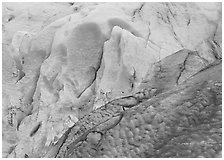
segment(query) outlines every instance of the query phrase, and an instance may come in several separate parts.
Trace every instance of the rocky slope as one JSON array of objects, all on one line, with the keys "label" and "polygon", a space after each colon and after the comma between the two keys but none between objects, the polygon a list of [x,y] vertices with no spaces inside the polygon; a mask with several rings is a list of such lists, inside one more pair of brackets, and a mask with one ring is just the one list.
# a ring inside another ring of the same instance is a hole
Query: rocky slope
[{"label": "rocky slope", "polygon": [[222,121],[221,116],[222,56],[221,3],[79,3],[43,3],[22,3],[3,3],[3,96],[3,157],[201,157],[216,157],[221,155],[221,127]]}]

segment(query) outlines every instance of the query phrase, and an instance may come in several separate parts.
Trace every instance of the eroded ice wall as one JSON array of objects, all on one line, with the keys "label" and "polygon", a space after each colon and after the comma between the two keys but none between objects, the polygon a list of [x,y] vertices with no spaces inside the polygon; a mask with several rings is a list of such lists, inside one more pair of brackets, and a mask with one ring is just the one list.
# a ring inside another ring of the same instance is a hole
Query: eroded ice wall
[{"label": "eroded ice wall", "polygon": [[[39,157],[44,155],[51,145],[56,143],[63,133],[84,115],[97,108],[115,99],[133,94],[149,86],[153,88],[152,84],[156,81],[162,86],[166,84],[159,77],[163,77],[161,70],[169,71],[166,76],[174,77],[178,79],[170,82],[171,86],[180,84],[202,69],[221,57],[221,3],[98,3],[48,3],[44,4],[36,3],[3,3],[3,124],[3,140],[4,146],[3,153],[4,157]],[[182,54],[181,59],[178,55],[176,61],[169,60],[170,55],[174,56],[178,53]],[[172,69],[166,69],[170,64]]]}]

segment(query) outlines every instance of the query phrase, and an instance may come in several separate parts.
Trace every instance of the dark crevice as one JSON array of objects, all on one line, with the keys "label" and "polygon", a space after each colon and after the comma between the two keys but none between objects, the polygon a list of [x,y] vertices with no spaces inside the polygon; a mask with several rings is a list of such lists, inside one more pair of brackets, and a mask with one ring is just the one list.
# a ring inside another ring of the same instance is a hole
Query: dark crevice
[{"label": "dark crevice", "polygon": [[176,20],[175,16],[177,15],[172,12],[168,3],[165,3],[167,7],[169,12],[175,20]]},{"label": "dark crevice", "polygon": [[136,71],[134,67],[133,68],[133,73],[131,77],[130,79],[129,77],[129,82],[131,85],[131,90],[133,90],[135,86],[134,87],[134,83],[136,79]]},{"label": "dark crevice", "polygon": [[12,146],[9,148],[8,156],[9,155],[14,151],[15,153],[15,148],[18,146],[16,145]]},{"label": "dark crevice", "polygon": [[137,13],[141,16],[140,11],[141,13],[143,6],[144,8],[145,2],[144,2],[139,5],[141,6],[134,10],[134,11],[132,15],[132,21],[134,19]]},{"label": "dark crevice", "polygon": [[213,41],[215,44],[216,45],[219,47],[221,46],[213,39]]},{"label": "dark crevice", "polygon": [[191,21],[190,17],[187,22],[187,26],[189,26],[191,22]]},{"label": "dark crevice", "polygon": [[16,80],[16,84],[23,78],[24,78],[26,74],[21,70],[20,72],[19,70],[19,76],[17,82]]},{"label": "dark crevice", "polygon": [[190,57],[191,52],[188,52],[188,53],[184,61],[181,65],[180,68],[180,72],[177,78],[176,83],[178,86],[179,84],[179,82],[178,82],[180,78],[181,77],[183,72],[184,72],[186,68],[184,67],[186,67],[186,63],[188,59],[189,55]]},{"label": "dark crevice", "polygon": [[25,153],[24,156],[24,158],[29,158],[28,154]]},{"label": "dark crevice", "polygon": [[212,52],[215,58],[217,59],[221,59],[221,58],[217,52],[216,46],[215,46],[217,42],[214,42],[214,40],[210,41],[209,42],[211,46]]},{"label": "dark crevice", "polygon": [[[37,89],[37,84],[40,77],[40,71],[41,67],[40,66],[37,70],[37,72],[35,78],[34,85],[34,89],[32,93],[31,94],[32,99],[31,100],[30,104],[32,104],[34,100],[33,97]],[[32,110],[31,108],[31,110],[30,113]]]},{"label": "dark crevice", "polygon": [[216,27],[215,32],[214,30],[213,40],[215,37],[219,26],[218,22],[215,27]]},{"label": "dark crevice", "polygon": [[[182,48],[184,48],[184,46],[181,41],[177,35],[171,22],[170,19],[169,15],[166,15],[167,21],[165,21],[162,17],[162,20],[170,26],[171,30],[172,34],[173,33],[175,40],[179,43]],[[176,21],[174,14],[170,11],[172,14],[171,14]]]},{"label": "dark crevice", "polygon": [[165,24],[168,24],[168,22],[166,21],[161,13],[157,11],[156,14],[157,12],[157,18],[162,20]]},{"label": "dark crevice", "polygon": [[74,5],[74,2],[69,2],[69,6],[70,4],[71,6]]},{"label": "dark crevice", "polygon": [[15,16],[13,15],[11,15],[7,21],[9,22],[13,20],[14,18],[15,20]]},{"label": "dark crevice", "polygon": [[32,130],[30,134],[30,138],[31,137],[36,134],[36,133],[40,128],[42,124],[42,122],[39,122],[38,125],[35,126]]},{"label": "dark crevice", "polygon": [[12,8],[6,7],[7,10],[14,11]]}]

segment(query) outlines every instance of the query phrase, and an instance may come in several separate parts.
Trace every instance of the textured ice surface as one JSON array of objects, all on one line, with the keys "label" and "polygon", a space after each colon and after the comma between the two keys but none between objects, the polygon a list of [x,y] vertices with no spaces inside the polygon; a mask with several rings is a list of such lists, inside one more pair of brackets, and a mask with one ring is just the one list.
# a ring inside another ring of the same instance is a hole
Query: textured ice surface
[{"label": "textured ice surface", "polygon": [[[214,157],[221,151],[219,142],[220,138],[220,97],[221,91],[214,87],[216,83],[220,85],[221,81],[220,77],[221,73],[220,65],[222,57],[221,3],[79,3],[3,3],[3,51],[2,55],[3,91],[3,157],[128,157]],[[184,126],[193,138],[188,137],[177,127],[183,127],[182,121],[176,124],[172,120],[177,121],[179,113],[184,115],[183,121],[189,118],[189,123]],[[181,134],[186,140],[186,153],[179,152],[175,145],[182,147]],[[191,109],[187,109],[180,104],[185,103],[184,97],[188,97],[186,103],[198,103]],[[203,116],[210,115],[215,118],[207,120],[203,119],[193,123],[198,114]],[[194,142],[206,126],[209,133],[204,133],[201,141]],[[192,145],[199,149],[202,145],[201,151],[192,149]],[[203,97],[206,102],[206,96],[211,97],[207,99],[208,105],[204,104]],[[200,110],[201,106],[209,107],[204,110]],[[177,138],[173,137],[175,133],[179,134]],[[106,143],[102,143],[102,135],[104,138]],[[203,128],[194,132],[197,127]],[[169,127],[174,124],[177,128]],[[203,88],[204,85],[212,89]],[[213,146],[209,142],[218,144]],[[218,93],[215,98],[213,93]],[[215,135],[213,130],[218,130]],[[199,98],[191,96],[195,94]],[[218,126],[212,124],[218,122]],[[151,139],[149,144],[147,139]],[[90,150],[96,146],[95,150]],[[138,141],[145,142],[140,144]],[[216,98],[217,102],[212,100]],[[201,142],[205,141],[206,145]]]}]

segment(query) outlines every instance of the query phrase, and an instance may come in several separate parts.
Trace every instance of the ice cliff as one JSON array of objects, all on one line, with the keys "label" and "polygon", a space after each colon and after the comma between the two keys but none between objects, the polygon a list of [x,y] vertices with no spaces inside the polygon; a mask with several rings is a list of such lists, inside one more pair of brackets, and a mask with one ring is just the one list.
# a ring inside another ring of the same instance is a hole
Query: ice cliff
[{"label": "ice cliff", "polygon": [[[3,3],[3,51],[2,55],[3,93],[3,157],[40,157],[71,156],[77,156],[79,153],[69,153],[76,149],[71,145],[76,143],[67,137],[73,127],[79,127],[79,123],[87,128],[95,123],[99,124],[105,120],[103,116],[96,113],[108,104],[117,109],[114,105],[123,106],[126,110],[152,97],[169,91],[177,87],[179,92],[182,85],[197,86],[196,82],[190,82],[198,73],[207,68],[221,63],[222,55],[222,42],[221,3],[134,3],[10,3]],[[87,139],[94,143],[101,135],[93,135],[89,134]],[[126,156],[117,153],[117,157],[142,157],[133,153]],[[92,121],[84,120],[86,115],[91,115]],[[69,151],[65,151],[63,143],[68,144]],[[114,157],[115,153],[105,154],[105,156]],[[116,116],[109,121],[118,121]],[[148,108],[151,115],[154,108]],[[170,103],[176,105],[171,98]],[[161,108],[161,114],[166,113]],[[125,114],[126,121],[130,121]],[[150,154],[155,157],[159,154]],[[174,96],[174,101],[179,98]],[[80,128],[80,133],[85,132]],[[121,112],[120,108],[116,113]]]}]

